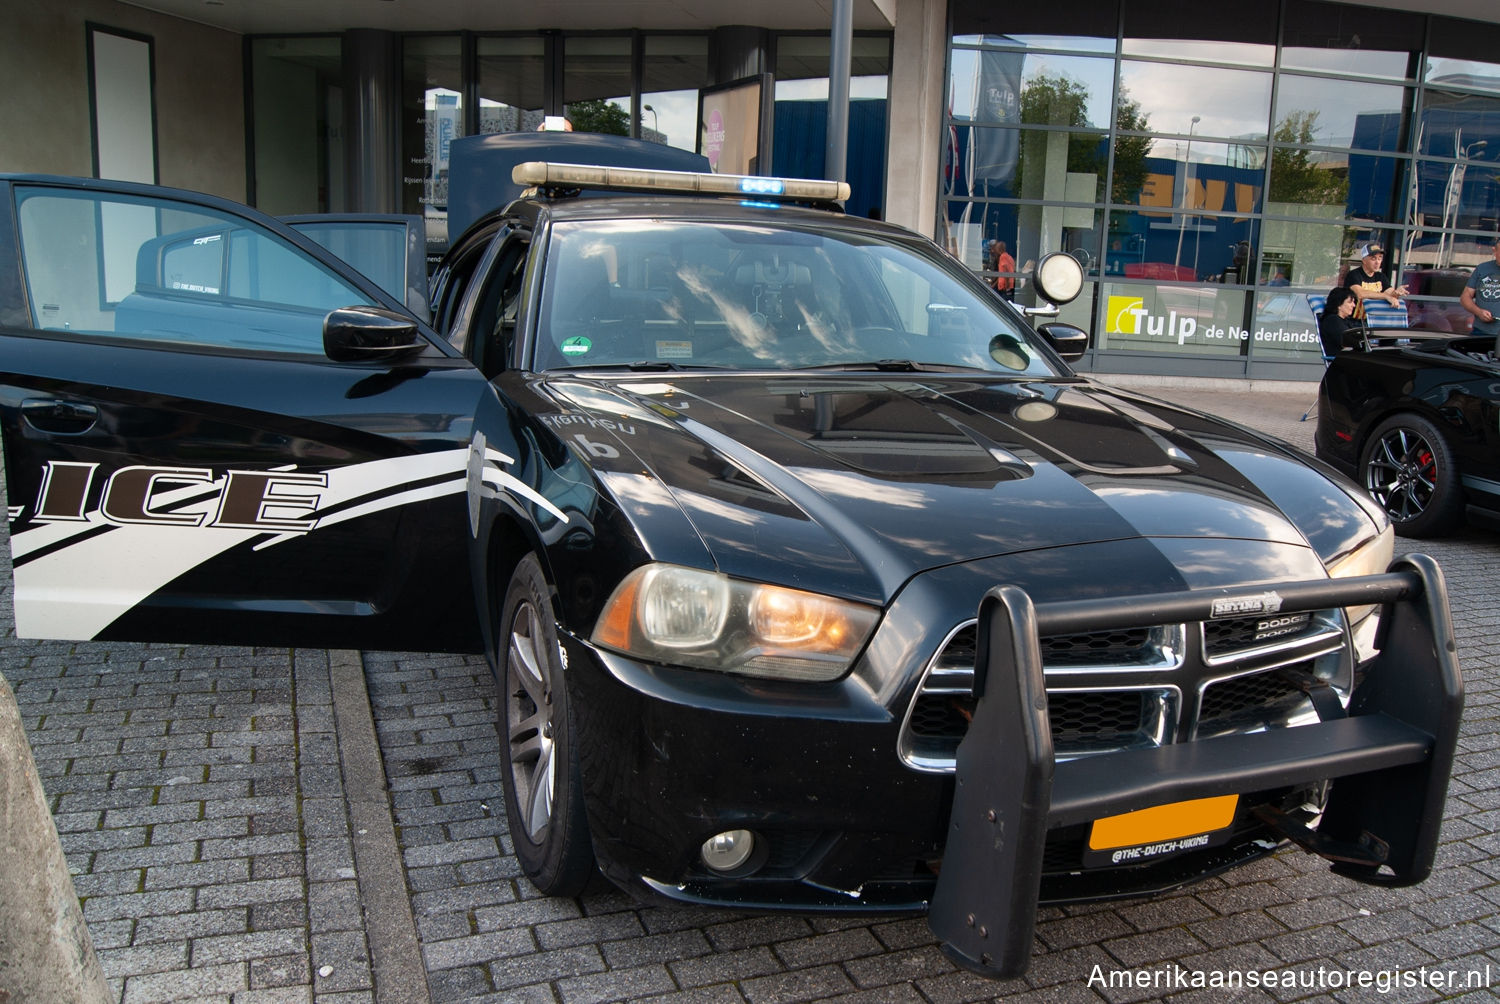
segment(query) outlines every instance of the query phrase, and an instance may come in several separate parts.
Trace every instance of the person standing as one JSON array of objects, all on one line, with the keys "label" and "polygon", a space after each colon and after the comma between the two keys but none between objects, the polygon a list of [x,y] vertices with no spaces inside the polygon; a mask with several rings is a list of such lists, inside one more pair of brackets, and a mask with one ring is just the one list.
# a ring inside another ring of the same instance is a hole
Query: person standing
[{"label": "person standing", "polygon": [[[1500,299],[1500,239],[1492,248],[1493,260],[1479,264],[1472,272],[1460,296],[1460,303],[1475,319],[1472,324],[1472,334],[1500,335]],[[1497,338],[1497,348],[1500,348],[1500,338]]]},{"label": "person standing", "polygon": [[1393,307],[1401,307],[1401,297],[1408,295],[1406,286],[1390,286],[1383,270],[1384,254],[1383,246],[1377,242],[1369,242],[1360,247],[1361,264],[1350,268],[1346,274],[1342,285],[1350,290],[1356,300],[1354,320],[1365,319],[1365,301],[1375,299],[1381,300]]},{"label": "person standing", "polygon": [[999,274],[994,281],[994,288],[1007,300],[1013,300],[1015,284],[1014,274],[1016,267],[1015,259],[1009,252],[1005,241],[997,240],[991,243],[992,266]]}]

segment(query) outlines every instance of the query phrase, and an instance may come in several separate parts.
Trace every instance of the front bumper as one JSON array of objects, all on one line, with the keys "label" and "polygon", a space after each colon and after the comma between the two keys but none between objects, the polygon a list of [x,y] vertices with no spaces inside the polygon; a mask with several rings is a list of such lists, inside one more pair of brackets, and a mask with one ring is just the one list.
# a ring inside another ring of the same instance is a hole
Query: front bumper
[{"label": "front bumper", "polygon": [[1038,637],[1066,631],[1075,623],[1098,627],[1212,618],[1232,591],[1211,590],[1117,600],[1033,604],[1024,591],[998,586],[982,602],[974,720],[958,750],[956,785],[942,867],[928,921],[951,959],[991,976],[1017,976],[1029,964],[1047,831],[1155,806],[1333,779],[1327,806],[1314,830],[1278,821],[1284,834],[1335,860],[1334,870],[1360,882],[1395,886],[1423,881],[1431,871],[1462,711],[1462,685],[1441,572],[1425,555],[1399,559],[1386,575],[1277,585],[1274,594],[1282,612],[1383,603],[1379,656],[1365,666],[1347,715],[1292,729],[1225,736],[1056,763],[1052,750]]},{"label": "front bumper", "polygon": [[[990,594],[981,624],[989,632],[978,701],[954,774],[920,773],[899,760],[901,721],[917,682],[882,690],[875,672],[816,687],[645,665],[565,637],[587,813],[600,866],[615,883],[652,898],[762,910],[885,912],[930,910],[934,929],[959,960],[991,974],[1025,968],[1037,904],[1147,894],[1180,886],[1269,852],[1283,839],[1302,837],[1322,854],[1357,847],[1367,831],[1390,846],[1385,869],[1343,862],[1337,869],[1367,882],[1419,881],[1430,868],[1461,708],[1461,690],[1441,574],[1428,559],[1414,556],[1382,576],[1277,585],[1283,612],[1384,603],[1382,654],[1364,666],[1348,707],[1324,699],[1318,722],[1055,761],[1037,638],[1104,627],[1212,619],[1214,601],[1235,591],[1207,587],[1135,598],[1037,604],[1015,587]],[[1094,819],[1165,803],[1231,792],[1239,797],[1236,819],[1212,844],[1138,863],[1086,867],[1079,850]],[[750,829],[769,844],[772,855],[753,876],[712,875],[698,859],[698,848],[710,835],[734,828]],[[1326,799],[1327,811],[1311,838],[1289,822],[1288,813]],[[941,621],[931,598],[891,619],[918,624]],[[884,659],[893,666],[928,657],[918,649]],[[999,940],[981,932],[1014,932]]]}]

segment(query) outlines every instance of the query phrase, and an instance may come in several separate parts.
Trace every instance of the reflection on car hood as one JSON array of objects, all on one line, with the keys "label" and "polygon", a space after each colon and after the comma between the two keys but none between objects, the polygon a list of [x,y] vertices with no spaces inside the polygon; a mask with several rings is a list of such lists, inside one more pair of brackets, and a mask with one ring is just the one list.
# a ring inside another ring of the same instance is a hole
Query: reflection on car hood
[{"label": "reflection on car hood", "polygon": [[1326,561],[1373,532],[1373,525],[1344,490],[1289,451],[1227,423],[1082,380],[1024,383],[982,376],[962,379],[883,374],[675,374],[651,377],[553,378],[536,387],[556,402],[557,412],[540,417],[593,466],[601,483],[638,527],[652,553],[683,558],[684,541],[653,541],[653,527],[683,537],[684,516],[709,554],[701,558],[732,574],[809,586],[880,602],[921,570],[998,555],[1085,543],[1148,537],[1222,538],[1311,547]]}]

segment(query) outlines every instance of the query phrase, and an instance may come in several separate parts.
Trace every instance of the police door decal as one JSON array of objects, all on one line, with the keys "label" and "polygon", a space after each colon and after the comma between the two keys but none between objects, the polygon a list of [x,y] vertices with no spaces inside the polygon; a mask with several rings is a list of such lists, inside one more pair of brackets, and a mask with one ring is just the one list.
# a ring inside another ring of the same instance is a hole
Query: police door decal
[{"label": "police door decal", "polygon": [[289,468],[221,471],[187,466],[137,466],[120,468],[106,477],[95,464],[54,461],[46,464],[35,503],[11,508],[16,628],[19,637],[88,639],[96,636],[124,612],[199,564],[246,543],[258,551],[350,519],[465,491],[466,448],[373,461],[320,471]]}]

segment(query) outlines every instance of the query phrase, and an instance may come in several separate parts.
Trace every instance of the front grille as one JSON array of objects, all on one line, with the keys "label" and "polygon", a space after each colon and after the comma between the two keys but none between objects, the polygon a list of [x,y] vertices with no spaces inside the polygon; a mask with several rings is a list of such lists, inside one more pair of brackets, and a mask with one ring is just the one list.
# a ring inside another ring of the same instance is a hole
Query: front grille
[{"label": "front grille", "polygon": [[[1311,712],[1305,688],[1316,681],[1332,682],[1346,693],[1350,669],[1340,614],[1332,610],[1285,618],[1252,617],[1209,622],[1087,632],[1038,639],[1047,685],[1049,725],[1055,754],[1059,759],[1186,740],[1194,736],[1297,724]],[[975,706],[972,692],[978,628],[973,622],[956,629],[925,672],[901,730],[901,756],[920,771],[952,771],[958,744],[966,732]]]},{"label": "front grille", "polygon": [[1233,726],[1237,719],[1253,720],[1267,709],[1286,708],[1301,703],[1306,694],[1298,682],[1297,670],[1307,673],[1310,667],[1304,665],[1247,675],[1213,683],[1204,689],[1199,718],[1199,728],[1203,731],[1223,731]]},{"label": "front grille", "polygon": [[1054,746],[1070,747],[1082,744],[1111,744],[1128,745],[1132,737],[1140,734],[1147,719],[1148,693],[1141,691],[1095,691],[1085,692],[1066,691],[1049,693],[1048,710]]},{"label": "front grille", "polygon": [[1049,637],[1041,640],[1043,663],[1049,666],[1129,665],[1145,664],[1157,654],[1152,645],[1153,632],[1146,628],[1128,629]]},{"label": "front grille", "polygon": [[1309,613],[1300,613],[1209,621],[1202,624],[1205,656],[1212,660],[1235,655],[1262,645],[1282,643],[1317,633],[1320,625]]}]

